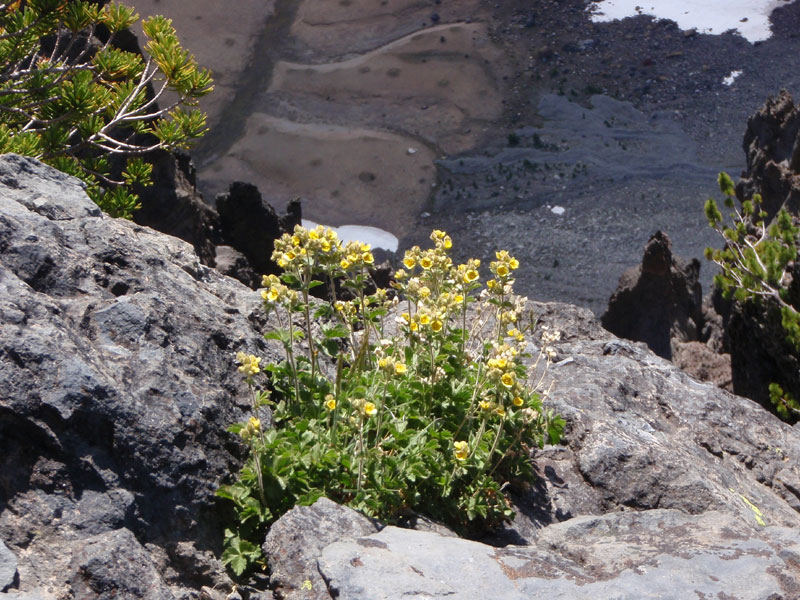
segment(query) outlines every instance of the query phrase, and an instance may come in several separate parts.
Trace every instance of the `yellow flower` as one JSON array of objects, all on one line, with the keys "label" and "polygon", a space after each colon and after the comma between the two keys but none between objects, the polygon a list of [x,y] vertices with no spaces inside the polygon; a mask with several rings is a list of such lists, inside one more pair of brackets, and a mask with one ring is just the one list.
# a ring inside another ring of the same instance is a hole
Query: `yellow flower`
[{"label": "yellow flower", "polygon": [[371,250],[371,245],[367,243],[361,243],[360,246],[360,251],[363,252],[367,252]]},{"label": "yellow flower", "polygon": [[519,407],[523,405],[524,401],[523,400],[520,396],[516,396],[512,401],[515,407]]},{"label": "yellow flower", "polygon": [[510,373],[504,373],[501,377],[501,382],[505,387],[509,388],[513,386],[515,381],[515,377],[513,373],[509,372]]},{"label": "yellow flower", "polygon": [[344,302],[340,301],[337,301],[334,305],[335,310],[339,312],[343,312],[345,310],[345,306]]},{"label": "yellow flower", "polygon": [[430,289],[426,286],[424,286],[419,289],[419,296],[422,298],[428,298],[430,295]]},{"label": "yellow flower", "polygon": [[444,239],[443,244],[444,249],[448,249],[452,248],[452,241],[450,237],[446,236]]},{"label": "yellow flower", "polygon": [[465,441],[455,441],[453,445],[454,445],[454,454],[456,459],[460,461],[465,461],[468,457],[468,443]]},{"label": "yellow flower", "polygon": [[464,277],[464,282],[466,283],[470,283],[476,280],[479,276],[479,275],[478,271],[474,269],[470,269],[465,272]]},{"label": "yellow flower", "polygon": [[489,401],[485,400],[481,400],[479,403],[479,406],[481,410],[486,411],[491,410],[493,403]]},{"label": "yellow flower", "polygon": [[394,274],[394,279],[398,281],[401,281],[406,278],[407,274],[406,273],[403,269],[398,269]]},{"label": "yellow flower", "polygon": [[278,266],[282,268],[285,268],[288,264],[288,262],[283,258],[279,258],[277,262]]},{"label": "yellow flower", "polygon": [[365,264],[373,264],[374,262],[374,258],[371,252],[366,251],[362,254],[361,258]]},{"label": "yellow flower", "polygon": [[405,364],[403,363],[396,363],[394,367],[395,373],[395,374],[399,375],[403,375],[407,372],[407,368]]},{"label": "yellow flower", "polygon": [[243,352],[239,352],[237,355],[237,360],[240,365],[238,370],[243,373],[247,378],[260,372],[259,364],[262,359],[253,355],[248,355]]},{"label": "yellow flower", "polygon": [[422,325],[427,325],[431,322],[431,318],[430,315],[424,313],[419,316],[419,323]]},{"label": "yellow flower", "polygon": [[492,280],[487,281],[486,285],[489,290],[494,290],[495,286],[499,285],[497,281],[492,279]]},{"label": "yellow flower", "polygon": [[308,233],[310,239],[315,240],[319,239],[319,232],[315,230],[310,230]]},{"label": "yellow flower", "polygon": [[349,260],[343,259],[340,262],[340,267],[343,269],[348,269],[350,265],[350,262],[347,261]]},{"label": "yellow flower", "polygon": [[291,242],[294,247],[299,246],[301,242],[299,237],[297,235],[293,235],[291,238]]},{"label": "yellow flower", "polygon": [[275,302],[279,296],[279,290],[275,287],[271,287],[270,289],[262,293],[262,297],[267,300],[271,302]]},{"label": "yellow flower", "polygon": [[378,364],[379,368],[384,369],[390,365],[390,360],[387,358],[383,358],[379,359]]},{"label": "yellow flower", "polygon": [[519,266],[519,262],[516,258],[511,258],[508,263],[511,269],[514,270],[518,268]]},{"label": "yellow flower", "polygon": [[501,277],[505,277],[509,274],[509,270],[507,266],[503,264],[499,265],[498,265],[496,270],[497,274]]},{"label": "yellow flower", "polygon": [[337,402],[336,404],[336,399],[331,394],[327,394],[325,398],[325,402],[324,404],[327,409],[327,410],[332,411],[336,408]]},{"label": "yellow flower", "polygon": [[420,266],[424,269],[428,269],[432,266],[433,262],[432,259],[426,256],[421,259],[420,260]]},{"label": "yellow flower", "polygon": [[454,301],[457,303],[462,303],[464,300],[464,296],[460,294],[458,294],[454,297]]},{"label": "yellow flower", "polygon": [[416,262],[414,258],[412,256],[406,255],[404,259],[403,258],[403,263],[406,268],[411,269],[415,266]]},{"label": "yellow flower", "polygon": [[408,312],[403,312],[401,315],[401,317],[407,324],[410,320],[410,316]]},{"label": "yellow flower", "polygon": [[364,405],[363,410],[364,414],[369,417],[375,415],[377,411],[377,409],[374,403],[370,402],[366,402]]},{"label": "yellow flower", "polygon": [[331,248],[331,243],[326,239],[322,241],[321,245],[321,249],[325,252],[329,252]]},{"label": "yellow flower", "polygon": [[507,366],[507,360],[501,357],[501,358],[488,359],[487,363],[490,368],[503,369]]},{"label": "yellow flower", "polygon": [[250,417],[247,427],[254,433],[258,433],[261,428],[261,424],[259,419],[254,417]]},{"label": "yellow flower", "polygon": [[502,406],[498,406],[495,410],[495,412],[498,416],[502,417],[505,416],[505,410]]},{"label": "yellow flower", "polygon": [[442,321],[438,319],[435,319],[431,324],[431,328],[434,332],[438,332],[442,330],[443,325]]}]

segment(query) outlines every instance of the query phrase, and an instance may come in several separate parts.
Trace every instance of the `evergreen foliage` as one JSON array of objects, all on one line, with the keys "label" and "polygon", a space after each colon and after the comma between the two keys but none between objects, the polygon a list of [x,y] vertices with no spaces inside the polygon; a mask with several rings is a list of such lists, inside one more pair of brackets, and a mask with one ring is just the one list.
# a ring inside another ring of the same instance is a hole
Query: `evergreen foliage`
[{"label": "evergreen foliage", "polygon": [[196,100],[213,90],[209,71],[198,67],[193,56],[181,47],[170,20],[158,15],[143,21],[146,57],[114,45],[119,33],[131,27],[139,18],[132,8],[114,2],[103,6],[83,0],[18,0],[0,4],[0,150],[34,157],[85,181],[89,195],[101,208],[113,216],[129,218],[139,203],[132,186],[149,184],[152,167],[144,159],[151,150],[183,148],[206,131],[206,115],[194,107]]},{"label": "evergreen foliage", "polygon": [[[710,226],[726,240],[724,249],[706,248],[705,257],[720,266],[721,270],[714,278],[715,284],[722,292],[724,297],[743,303],[761,303],[767,311],[778,310],[786,342],[795,353],[800,353],[800,312],[789,292],[792,281],[791,269],[797,258],[800,229],[786,210],[781,209],[769,226],[765,221],[767,214],[761,208],[762,197],[758,194],[741,203],[741,209],[736,209],[734,184],[726,173],[720,173],[718,180],[720,190],[725,195],[724,205],[731,210],[729,223],[725,220],[715,201],[709,198],[705,205],[705,214]],[[792,394],[783,390],[776,382],[769,386],[769,396],[777,412],[782,418],[793,421],[800,417],[800,405]]]}]

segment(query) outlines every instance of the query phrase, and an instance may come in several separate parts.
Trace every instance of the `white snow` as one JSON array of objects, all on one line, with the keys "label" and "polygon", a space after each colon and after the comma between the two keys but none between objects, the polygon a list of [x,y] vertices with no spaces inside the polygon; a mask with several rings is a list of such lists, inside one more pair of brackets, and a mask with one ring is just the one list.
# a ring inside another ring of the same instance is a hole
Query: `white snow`
[{"label": "white snow", "polygon": [[[345,225],[338,227],[329,227],[336,232],[340,240],[344,242],[357,241],[370,244],[373,248],[381,248],[393,252],[397,252],[399,241],[397,237],[387,231],[375,227],[355,225]],[[304,219],[302,221],[303,227],[309,228],[313,228],[317,226],[315,222]]]},{"label": "white snow", "polygon": [[729,86],[733,84],[736,78],[742,74],[742,70],[733,70],[730,74],[723,79],[723,84]]},{"label": "white snow", "polygon": [[565,212],[565,208],[560,206],[554,206],[550,209],[552,213],[553,213],[560,216],[564,214]]},{"label": "white snow", "polygon": [[791,3],[791,0],[601,0],[590,4],[589,9],[592,13],[592,20],[596,22],[607,22],[641,14],[651,15],[658,19],[669,19],[675,21],[682,30],[697,29],[700,33],[721,34],[730,29],[735,29],[750,42],[765,40],[771,36],[769,17],[774,9]]}]

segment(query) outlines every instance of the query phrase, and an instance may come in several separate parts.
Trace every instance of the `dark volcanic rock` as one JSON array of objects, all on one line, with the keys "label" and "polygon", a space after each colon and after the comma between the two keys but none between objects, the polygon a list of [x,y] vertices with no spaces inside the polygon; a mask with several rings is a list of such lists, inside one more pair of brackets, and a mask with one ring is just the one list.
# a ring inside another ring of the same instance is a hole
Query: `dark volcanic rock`
[{"label": "dark volcanic rock", "polygon": [[659,231],[651,237],[646,246],[642,263],[624,273],[601,320],[604,327],[618,336],[637,341],[645,342],[652,351],[666,359],[672,358],[674,342],[698,340],[698,332],[702,325],[702,293],[699,278],[700,264],[698,260],[684,261],[672,254],[670,241],[666,234]]},{"label": "dark volcanic rock", "polygon": [[257,275],[277,273],[279,268],[271,260],[274,240],[286,232],[291,232],[295,225],[300,224],[301,216],[299,200],[289,204],[286,217],[279,217],[271,206],[264,201],[257,187],[249,183],[235,182],[231,184],[228,192],[217,196],[216,200],[225,239],[232,246],[244,255]]},{"label": "dark volcanic rock", "polygon": [[742,201],[749,199],[756,193],[761,193],[763,201],[762,207],[768,214],[767,220],[771,219],[782,207],[795,214],[800,213],[800,182],[797,177],[800,172],[800,107],[795,105],[790,94],[784,90],[776,98],[769,98],[759,111],[749,118],[743,143],[743,147],[747,158],[747,167],[736,187],[737,197]]},{"label": "dark volcanic rock", "polygon": [[224,428],[241,418],[248,400],[234,361],[237,350],[248,350],[272,361],[280,355],[258,332],[262,317],[259,299],[251,290],[201,264],[189,244],[124,220],[108,218],[89,200],[79,182],[33,160],[7,154],[0,159],[0,493],[0,537],[17,556],[21,590],[47,587],[59,599],[84,576],[81,598],[170,597],[133,591],[117,596],[101,591],[113,574],[112,555],[120,553],[140,565],[119,584],[132,587],[143,573],[142,585],[156,574],[176,598],[186,597],[184,589],[227,584],[219,561],[222,529],[213,496],[216,486],[237,467],[238,443]]},{"label": "dark volcanic rock", "polygon": [[137,189],[142,207],[134,213],[133,220],[137,223],[174,236],[191,243],[203,264],[213,266],[215,254],[214,246],[219,243],[219,218],[215,211],[206,205],[196,186],[196,173],[189,154],[182,152],[171,153],[164,151],[153,152],[148,158],[153,164],[152,180],[154,185]]}]

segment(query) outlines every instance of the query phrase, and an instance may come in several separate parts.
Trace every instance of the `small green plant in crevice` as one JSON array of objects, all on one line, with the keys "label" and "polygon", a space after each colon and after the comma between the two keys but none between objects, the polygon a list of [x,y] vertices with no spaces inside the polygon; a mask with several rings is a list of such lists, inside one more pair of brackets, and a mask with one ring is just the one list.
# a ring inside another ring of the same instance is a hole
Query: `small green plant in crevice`
[{"label": "small green plant in crevice", "polygon": [[[508,485],[532,479],[531,449],[558,441],[564,422],[542,406],[547,370],[558,334],[540,327],[537,351],[530,357],[528,339],[536,324],[523,299],[513,294],[513,273],[520,263],[503,250],[489,266],[491,277],[481,285],[478,259],[455,265],[450,257],[451,239],[443,231],[432,232],[433,248],[409,250],[394,277],[395,295],[382,289],[367,294],[373,257],[370,246],[353,242],[342,244],[331,230],[298,228],[276,241],[273,258],[285,271],[282,277],[264,276],[261,295],[274,327],[265,337],[281,341],[286,358],[278,364],[261,365],[258,358],[241,352],[237,360],[251,390],[253,417],[230,428],[248,444],[250,454],[235,483],[220,487],[218,494],[234,503],[240,528],[227,536],[224,560],[239,575],[252,563],[267,526],[296,504],[307,505],[324,496],[391,523],[416,512],[442,521],[461,532],[476,532],[502,524],[514,515],[506,495]],[[311,300],[309,291],[320,284],[329,286],[330,302]],[[261,412],[269,405],[274,426],[262,428]],[[258,385],[255,377],[267,375],[268,382]]]},{"label": "small green plant in crevice", "polygon": [[[734,184],[726,173],[720,173],[718,180],[720,189],[725,197],[724,204],[730,211],[730,222],[724,219],[716,202],[710,198],[705,205],[705,214],[710,226],[726,240],[724,249],[706,248],[706,258],[716,263],[722,269],[714,278],[715,285],[721,290],[724,297],[743,303],[754,302],[779,311],[786,342],[793,348],[794,352],[800,352],[800,313],[790,297],[789,288],[791,281],[790,270],[798,255],[798,235],[800,231],[787,211],[781,208],[769,227],[765,221],[767,214],[761,207],[761,195],[755,194],[752,199],[742,202],[740,210],[736,208]],[[774,383],[769,386],[769,396],[780,417],[795,421],[800,415],[800,405],[792,395],[783,391],[780,385]]]}]

